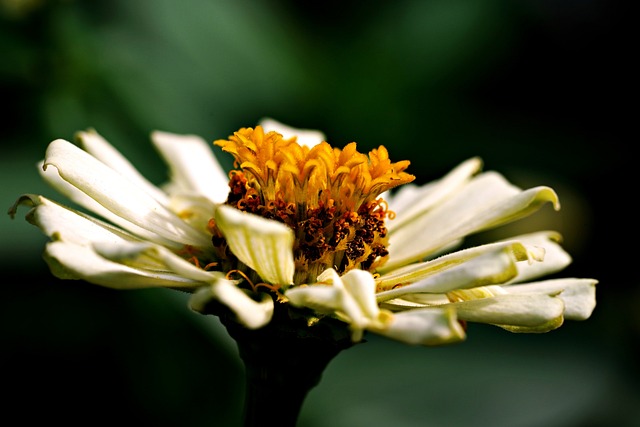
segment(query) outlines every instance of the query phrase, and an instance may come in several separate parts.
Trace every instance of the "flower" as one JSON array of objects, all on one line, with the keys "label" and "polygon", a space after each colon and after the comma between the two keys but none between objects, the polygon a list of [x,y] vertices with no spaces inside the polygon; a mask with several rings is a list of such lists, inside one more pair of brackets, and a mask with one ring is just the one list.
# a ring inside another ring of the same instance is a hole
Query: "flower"
[{"label": "flower", "polygon": [[213,144],[234,157],[234,168],[226,175],[206,142],[199,136],[152,132],[151,141],[169,166],[170,180],[161,188],[149,182],[112,146],[93,129],[77,133],[78,146],[60,138],[50,143],[40,169],[43,179],[77,205],[75,209],[34,194],[23,194],[8,211],[12,218],[20,205],[32,206],[25,217],[50,237],[43,255],[55,277],[79,280],[118,289],[165,287],[191,292],[190,308],[208,314],[213,306],[228,313],[243,327],[256,330],[270,323],[276,309],[286,308],[290,316],[305,319],[308,329],[326,318],[337,319],[349,327],[352,341],[359,342],[366,330],[410,344],[437,345],[464,340],[467,322],[489,323],[514,332],[547,332],[560,326],[565,319],[586,320],[595,308],[595,279],[572,278],[531,281],[563,270],[572,260],[561,247],[559,233],[543,231],[470,248],[461,248],[464,237],[525,217],[547,203],[560,207],[556,193],[545,185],[521,191],[496,172],[482,172],[478,157],[465,161],[440,180],[421,186],[413,185],[414,176],[406,172],[410,161],[392,162],[384,145],[365,154],[358,152],[354,141],[341,149],[332,147],[320,131],[294,129],[268,118],[254,128],[244,128]]}]

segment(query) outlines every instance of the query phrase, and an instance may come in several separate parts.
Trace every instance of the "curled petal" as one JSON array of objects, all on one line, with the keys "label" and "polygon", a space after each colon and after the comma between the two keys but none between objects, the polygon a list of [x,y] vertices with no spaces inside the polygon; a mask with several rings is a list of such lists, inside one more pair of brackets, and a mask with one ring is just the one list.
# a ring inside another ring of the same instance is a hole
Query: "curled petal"
[{"label": "curled petal", "polygon": [[180,288],[194,288],[202,285],[202,282],[192,280],[182,276],[167,272],[137,268],[111,261],[101,256],[90,246],[61,241],[47,243],[45,250],[44,257],[54,275],[61,279],[79,279],[95,284],[116,289],[137,289],[157,287]]},{"label": "curled petal", "polygon": [[16,202],[10,213],[15,213],[18,204],[29,204],[34,206],[26,215],[27,219],[39,228],[55,242],[46,246],[45,257],[56,277],[80,279],[99,285],[121,289],[148,287],[194,287],[204,282],[209,282],[223,274],[218,272],[208,272],[200,269],[163,247],[149,242],[143,242],[131,235],[108,224],[79,212],[64,207],[41,196],[25,195]]},{"label": "curled petal", "polygon": [[141,228],[173,241],[200,247],[210,245],[210,239],[206,234],[188,225],[164,206],[142,189],[89,154],[67,141],[59,139],[49,144],[43,166],[44,170],[51,166],[56,168],[61,178],[82,192],[112,213]]},{"label": "curled petal", "polygon": [[40,195],[24,194],[17,200],[9,211],[10,216],[14,217],[20,205],[31,206],[25,217],[27,221],[41,229],[42,232],[50,238],[56,240],[61,240],[82,245],[89,245],[95,242],[107,242],[115,244],[125,241],[138,241],[138,238],[105,222],[99,220],[85,214],[63,206]]},{"label": "curled petal", "polygon": [[363,331],[376,325],[380,326],[384,319],[384,315],[380,311],[375,299],[375,283],[371,273],[361,270],[351,270],[341,277],[332,269],[327,269],[317,278],[321,283],[291,288],[284,293],[292,305],[300,307],[309,307],[320,313],[331,314],[350,325],[353,341],[359,341],[362,337]]},{"label": "curled petal", "polygon": [[504,286],[503,289],[510,294],[517,294],[521,295],[528,294],[543,293],[551,295],[555,294],[564,301],[564,318],[571,320],[585,320],[590,317],[596,305],[596,285],[599,281],[592,279],[563,278],[523,284]]},{"label": "curled petal", "polygon": [[34,206],[26,215],[27,219],[41,230],[55,242],[47,246],[45,256],[56,276],[82,279],[95,284],[122,289],[159,286],[176,287],[195,287],[198,283],[209,282],[224,274],[219,272],[207,272],[186,261],[164,247],[148,242],[143,242],[108,224],[62,206],[41,196],[25,195],[15,203],[9,213],[14,214],[18,204],[29,204]]},{"label": "curled petal", "polygon": [[563,322],[564,303],[561,299],[551,295],[541,294],[526,294],[508,295],[500,295],[490,298],[475,299],[450,304],[456,311],[460,319],[472,322],[493,324],[515,332],[546,332],[560,326]]},{"label": "curled petal", "polygon": [[75,135],[83,149],[99,160],[142,188],[163,204],[166,204],[166,194],[144,177],[123,155],[97,132],[93,129],[79,132]]},{"label": "curled petal", "polygon": [[168,201],[167,206],[171,211],[175,213],[186,223],[206,233],[211,233],[207,227],[208,223],[212,216],[216,206],[211,200],[203,196],[195,196],[183,193],[173,193],[168,190],[171,195]]},{"label": "curled petal", "polygon": [[523,282],[531,279],[558,272],[562,270],[572,262],[571,256],[561,247],[559,243],[562,239],[560,234],[552,231],[544,231],[515,237],[512,239],[540,248],[543,252],[542,262],[518,263],[518,274],[511,282]]},{"label": "curled petal", "polygon": [[389,196],[385,194],[385,198],[389,204],[390,209],[397,213],[396,218],[388,223],[388,230],[392,231],[401,227],[417,217],[426,213],[465,185],[471,178],[475,174],[480,171],[482,164],[482,160],[476,157],[467,160],[455,168],[445,176],[437,181],[421,186],[410,184],[401,187],[397,193]]},{"label": "curled petal", "polygon": [[389,239],[389,258],[386,264],[379,269],[383,272],[430,257],[444,248],[468,235],[516,220],[530,214],[548,202],[553,203],[555,208],[559,209],[558,197],[550,187],[537,187],[523,191],[511,185],[500,175],[494,172],[486,172],[474,178],[453,196],[437,206],[412,220],[401,227],[391,229]]},{"label": "curled petal", "polygon": [[466,289],[493,284],[503,284],[517,275],[516,260],[509,249],[503,247],[475,257],[457,265],[434,272],[431,276],[412,284],[381,292],[377,294],[378,301],[385,301],[413,293],[443,293],[458,289]]},{"label": "curled petal", "polygon": [[278,222],[240,211],[225,205],[221,205],[216,209],[214,217],[217,225],[224,235],[233,253],[238,259],[258,273],[262,279],[271,284],[286,285],[292,285],[295,267],[293,257],[293,250],[294,234],[290,228]]},{"label": "curled petal", "polygon": [[244,290],[239,288],[231,281],[221,278],[206,286],[200,288],[192,295],[189,301],[190,308],[195,311],[207,314],[207,305],[212,302],[218,302],[230,309],[239,323],[250,329],[256,329],[266,325],[271,320],[274,309],[274,304],[272,299],[266,293],[259,293],[260,300],[256,301]]},{"label": "curled petal", "polygon": [[93,243],[96,252],[105,258],[112,261],[140,268],[151,270],[165,271],[173,273],[191,280],[203,283],[209,283],[219,278],[224,277],[224,273],[217,271],[207,271],[191,263],[163,247],[152,243],[144,242],[123,242],[119,244],[115,244],[100,242]]},{"label": "curled petal", "polygon": [[394,314],[384,326],[380,328],[370,328],[370,330],[387,337],[396,340],[409,344],[416,345],[433,346],[454,343],[465,339],[465,331],[457,320],[455,310],[451,308],[423,308]]},{"label": "curled petal", "polygon": [[293,287],[287,290],[285,294],[291,304],[297,307],[308,307],[319,313],[326,314],[333,313],[341,309],[342,292],[338,287],[329,285],[316,284],[314,285],[306,285],[297,287]]},{"label": "curled petal", "polygon": [[409,294],[402,297],[382,302],[379,307],[395,312],[410,310],[435,306],[443,306],[450,303],[450,300],[446,294],[415,293],[417,294]]},{"label": "curled petal", "polygon": [[101,217],[106,219],[142,239],[177,248],[183,245],[179,243],[163,237],[154,232],[138,226],[127,220],[115,214],[81,191],[66,181],[62,179],[55,168],[43,169],[43,161],[38,164],[38,171],[45,182],[72,201],[94,213]]},{"label": "curled petal", "polygon": [[544,258],[544,249],[539,246],[533,246],[523,240],[511,240],[507,241],[483,245],[447,254],[430,261],[412,264],[391,271],[379,277],[376,281],[379,291],[388,290],[398,285],[405,285],[417,282],[459,264],[467,262],[478,256],[485,254],[498,254],[502,252],[511,253],[516,261],[527,261],[532,263],[536,261],[542,261]]},{"label": "curled petal", "polygon": [[359,305],[357,300],[349,293],[342,280],[334,269],[328,269],[318,276],[319,283],[292,288],[286,291],[285,295],[293,306],[311,308],[319,313],[326,314],[330,314],[349,324],[353,332],[352,337],[354,341],[359,341],[362,336],[362,332],[365,327],[372,319],[368,318]]},{"label": "curled petal", "polygon": [[354,269],[347,272],[342,278],[343,283],[346,290],[356,302],[364,317],[371,319],[376,319],[379,314],[379,310],[375,295],[376,287],[375,280],[370,272],[358,269]]},{"label": "curled petal", "polygon": [[152,141],[169,166],[172,183],[171,190],[202,196],[215,203],[222,203],[226,200],[229,189],[227,184],[229,180],[227,175],[215,157],[209,145],[203,138],[195,135],[180,135],[167,132],[156,131],[151,134]]}]

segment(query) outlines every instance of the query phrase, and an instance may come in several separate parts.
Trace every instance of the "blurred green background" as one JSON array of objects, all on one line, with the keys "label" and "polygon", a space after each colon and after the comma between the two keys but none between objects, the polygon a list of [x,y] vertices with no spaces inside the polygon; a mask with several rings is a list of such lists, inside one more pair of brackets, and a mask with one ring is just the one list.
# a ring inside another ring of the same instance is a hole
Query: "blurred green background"
[{"label": "blurred green background", "polygon": [[[631,427],[640,425],[640,381],[637,346],[640,335],[640,289],[637,276],[631,272],[632,204],[638,182],[624,129],[632,116],[622,102],[631,90],[626,51],[629,12],[620,1],[399,0],[392,2],[322,1],[120,0],[0,0],[0,92],[4,109],[1,116],[0,199],[6,210],[21,193],[39,193],[62,200],[40,181],[35,166],[51,139],[72,139],[75,131],[93,126],[157,184],[166,180],[166,168],[149,143],[151,130],[198,134],[211,142],[268,116],[293,126],[323,130],[335,146],[357,141],[362,152],[384,143],[395,161],[408,159],[419,184],[436,178],[472,155],[521,186],[550,185],[558,192],[563,208],[558,214],[549,209],[498,231],[470,238],[469,243],[536,229],[559,229],[575,262],[559,276],[598,278],[598,306],[588,322],[567,322],[562,328],[544,335],[515,335],[496,328],[471,325],[466,343],[444,348],[410,347],[376,337],[339,355],[329,366],[320,385],[309,394],[300,418],[300,427],[384,426],[477,427]],[[186,296],[162,290],[122,292],[52,278],[40,256],[46,238],[23,220],[24,208],[16,219],[0,218],[0,260],[4,274],[0,305],[2,416],[19,424],[91,425],[122,422],[158,426],[240,426],[244,372],[234,345],[216,319],[189,312]],[[273,410],[287,411],[287,396],[273,396]]]}]

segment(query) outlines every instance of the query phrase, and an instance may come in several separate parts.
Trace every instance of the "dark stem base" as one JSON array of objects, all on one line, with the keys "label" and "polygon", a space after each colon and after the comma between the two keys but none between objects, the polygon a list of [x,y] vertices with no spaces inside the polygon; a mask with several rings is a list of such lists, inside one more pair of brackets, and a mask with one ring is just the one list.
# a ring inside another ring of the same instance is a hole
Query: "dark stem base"
[{"label": "dark stem base", "polygon": [[285,304],[277,304],[273,320],[266,326],[255,331],[243,327],[227,316],[219,316],[222,322],[237,343],[240,356],[244,362],[246,378],[244,413],[244,427],[266,426],[294,427],[308,392],[319,384],[322,375],[329,362],[343,350],[353,345],[347,325],[334,319],[326,318],[309,327],[303,317],[293,317]]}]

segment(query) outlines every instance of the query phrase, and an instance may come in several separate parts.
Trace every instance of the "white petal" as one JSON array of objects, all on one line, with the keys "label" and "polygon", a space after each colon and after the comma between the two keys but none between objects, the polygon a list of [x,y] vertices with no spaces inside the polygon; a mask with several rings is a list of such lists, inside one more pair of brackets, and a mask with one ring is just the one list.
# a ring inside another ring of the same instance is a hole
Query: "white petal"
[{"label": "white petal", "polygon": [[571,256],[557,243],[561,241],[561,235],[555,232],[545,231],[517,236],[510,239],[516,240],[542,249],[544,254],[542,262],[518,263],[518,274],[511,282],[523,282],[535,278],[540,277],[558,272],[562,270],[572,262]]},{"label": "white petal", "polygon": [[451,304],[455,309],[460,319],[472,322],[488,323],[504,327],[523,327],[528,332],[544,332],[559,327],[563,321],[564,302],[559,298],[544,294],[524,294],[520,295],[501,295],[491,298],[475,299]]},{"label": "white petal", "polygon": [[114,224],[115,224],[145,240],[151,241],[171,247],[179,247],[183,245],[173,241],[162,237],[153,232],[140,227],[113,213],[60,177],[57,169],[51,168],[43,169],[43,162],[38,163],[38,170],[44,181],[70,200]]},{"label": "white petal", "polygon": [[83,149],[105,164],[142,188],[163,204],[166,204],[166,195],[156,186],[147,180],[125,157],[99,134],[93,129],[86,131],[77,132],[77,138]]},{"label": "white petal", "polygon": [[216,203],[222,203],[226,200],[229,190],[228,184],[229,178],[215,157],[209,144],[201,137],[194,135],[180,135],[166,132],[156,131],[151,134],[152,141],[170,167],[171,178],[174,184],[173,190],[178,189],[189,194],[201,195]]},{"label": "white petal", "polygon": [[479,175],[472,180],[460,191],[446,201],[421,215],[414,218],[403,226],[390,230],[389,241],[389,260],[380,270],[385,271],[423,259],[467,235],[506,223],[530,214],[546,202],[551,202],[559,209],[558,197],[550,187],[537,187],[523,191],[511,185],[500,175],[494,172],[488,172]]},{"label": "white petal", "polygon": [[511,253],[516,261],[533,260],[542,261],[544,256],[544,250],[537,246],[530,245],[518,240],[510,240],[475,247],[451,253],[426,262],[416,263],[393,270],[381,276],[376,280],[378,291],[387,290],[391,289],[397,285],[405,285],[417,282],[435,274],[441,271],[462,263],[481,255],[491,253],[496,254],[500,251]]},{"label": "white petal", "polygon": [[405,184],[399,187],[384,192],[380,195],[387,203],[390,211],[396,212],[396,217],[392,220],[388,220],[386,223],[387,229],[392,229],[397,227],[399,223],[397,215],[401,215],[405,216],[407,211],[412,208],[415,203],[422,198],[427,198],[431,192],[436,190],[438,181],[434,181],[420,186],[412,183]]},{"label": "white petal", "polygon": [[446,294],[437,294],[417,293],[415,294],[409,294],[402,297],[382,302],[379,307],[391,310],[392,312],[409,310],[419,308],[423,308],[448,304],[451,302]]},{"label": "white petal", "polygon": [[210,237],[188,225],[147,193],[101,162],[67,141],[59,139],[54,141],[49,145],[43,166],[46,170],[50,165],[56,168],[61,178],[68,182],[114,214],[140,227],[172,241],[199,247],[210,245]]},{"label": "white petal", "polygon": [[331,313],[356,328],[361,330],[367,322],[366,317],[357,301],[348,291],[343,280],[334,269],[327,269],[317,277],[318,283],[310,285],[291,288],[285,294],[290,300],[293,305],[309,307],[322,313]]},{"label": "white petal", "polygon": [[217,271],[207,271],[193,264],[163,247],[152,243],[144,242],[123,242],[116,244],[101,242],[97,242],[92,245],[96,252],[100,255],[109,260],[120,263],[143,269],[165,271],[173,273],[191,280],[206,283],[210,283],[215,280],[224,277],[224,273]]},{"label": "white petal", "polygon": [[340,278],[335,270],[328,269],[318,276],[319,283],[291,288],[284,293],[292,305],[300,307],[308,307],[320,313],[331,314],[350,325],[352,332],[352,341],[360,341],[365,328],[375,324],[380,324],[380,314],[375,297],[375,283],[371,273],[361,270],[352,270]]},{"label": "white petal", "polygon": [[325,314],[336,312],[341,308],[342,291],[337,286],[318,284],[293,287],[288,289],[285,294],[291,304],[297,307],[308,307],[320,313]]},{"label": "white petal", "polygon": [[293,249],[294,235],[292,230],[284,224],[241,211],[225,205],[220,205],[215,212],[215,218],[216,224],[222,232],[233,254],[242,262],[257,272],[263,280],[271,284],[286,285],[292,285],[295,267],[293,257]]},{"label": "white petal", "polygon": [[183,193],[181,194],[171,193],[167,206],[170,210],[176,214],[186,223],[206,233],[210,233],[208,226],[209,221],[212,217],[217,205],[207,198],[203,196],[194,196]]},{"label": "white petal", "polygon": [[[81,278],[90,282],[110,287],[131,288],[162,286],[178,287],[183,286],[194,286],[196,282],[209,282],[223,273],[205,272],[172,253],[165,248],[148,242],[140,242],[133,236],[108,224],[62,206],[41,196],[25,195],[13,206],[10,212],[14,213],[18,203],[35,205],[26,215],[27,219],[42,230],[48,236],[64,246],[58,244],[47,246],[47,255],[56,268],[58,276],[70,274],[75,278]],[[85,251],[76,246],[86,246]],[[149,281],[148,285],[140,281]]]},{"label": "white petal", "polygon": [[63,241],[47,243],[44,256],[53,274],[57,277],[63,279],[80,279],[95,284],[116,289],[137,289],[154,287],[187,288],[195,288],[203,283],[170,273],[140,269],[107,260],[94,251],[92,247]]},{"label": "white petal", "polygon": [[390,209],[397,214],[395,218],[387,222],[387,227],[390,232],[401,227],[408,222],[428,211],[459,190],[482,168],[482,160],[478,158],[472,158],[459,165],[438,181],[432,182],[420,187],[413,185],[407,185],[400,187],[398,193],[387,200]]},{"label": "white petal", "polygon": [[584,320],[590,317],[596,305],[596,300],[595,295],[596,291],[595,287],[598,281],[593,279],[561,278],[523,284],[504,286],[503,289],[511,294],[528,294],[543,293],[553,295],[558,293],[558,298],[562,299],[565,305],[564,318],[572,320]]},{"label": "white petal", "polygon": [[454,343],[465,339],[465,332],[461,326],[457,321],[455,310],[451,309],[431,308],[419,309],[395,314],[393,316],[385,328],[368,328],[372,331],[387,337],[412,345],[421,345],[430,346]]},{"label": "white petal", "polygon": [[467,289],[480,286],[505,283],[517,274],[516,259],[508,248],[500,248],[470,259],[465,262],[437,271],[432,275],[418,282],[386,291],[377,293],[378,302],[397,298],[410,293],[443,293],[458,289]]},{"label": "white petal", "polygon": [[54,240],[61,240],[82,245],[89,245],[98,241],[116,244],[127,240],[132,241],[138,240],[136,237],[107,223],[101,221],[82,213],[63,206],[42,196],[27,194],[20,197],[10,210],[10,214],[14,216],[19,205],[33,206],[26,215],[27,220],[41,229],[43,233]]},{"label": "white petal", "polygon": [[281,134],[285,140],[296,136],[298,144],[307,146],[310,148],[326,140],[325,134],[320,131],[309,129],[298,129],[283,124],[271,118],[263,118],[259,123],[266,133],[270,131],[274,131]]},{"label": "white petal", "polygon": [[556,232],[550,231],[542,231],[523,235],[517,236],[497,242],[454,252],[426,262],[416,263],[387,272],[377,279],[378,290],[387,290],[399,284],[406,285],[428,277],[441,270],[466,261],[481,254],[501,249],[510,251],[517,261],[527,261],[516,263],[518,273],[510,282],[519,282],[557,272],[569,265],[572,258],[556,243],[561,240],[561,236]]},{"label": "white petal", "polygon": [[238,322],[250,329],[256,329],[268,324],[272,317],[274,309],[274,304],[272,299],[267,294],[261,293],[261,301],[255,301],[243,290],[239,288],[231,281],[224,279],[219,279],[210,285],[205,287],[201,288],[192,295],[189,302],[191,308],[195,311],[206,313],[206,305],[212,301],[217,301],[228,307],[234,314]]},{"label": "white petal", "polygon": [[371,319],[377,319],[379,314],[379,310],[376,298],[376,285],[373,275],[367,271],[356,269],[352,269],[342,276],[342,280],[346,290],[357,303],[359,308],[365,317]]}]

